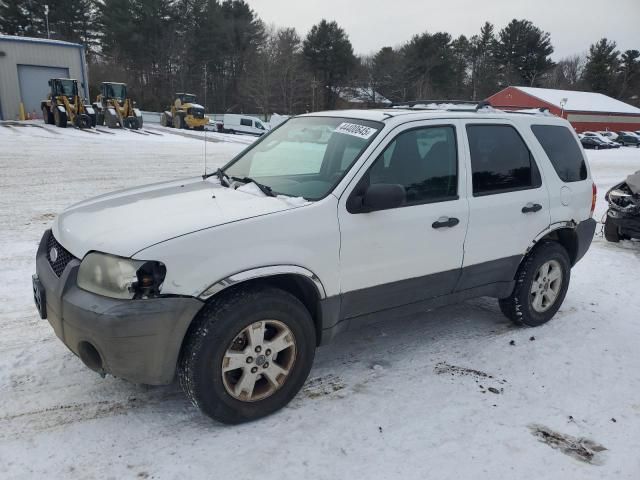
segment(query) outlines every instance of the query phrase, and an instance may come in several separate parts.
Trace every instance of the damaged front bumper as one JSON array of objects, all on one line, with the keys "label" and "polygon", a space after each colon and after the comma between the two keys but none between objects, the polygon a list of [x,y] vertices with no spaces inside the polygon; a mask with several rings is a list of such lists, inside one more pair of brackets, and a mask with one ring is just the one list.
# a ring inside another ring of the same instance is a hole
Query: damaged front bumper
[{"label": "damaged front bumper", "polygon": [[638,175],[629,176],[628,181],[618,184],[608,191],[605,197],[609,204],[606,222],[616,226],[619,235],[623,238],[640,238],[640,195],[635,186],[628,183],[629,179]]},{"label": "damaged front bumper", "polygon": [[71,351],[81,358],[86,366],[102,374],[108,373],[135,383],[152,384],[168,384],[173,380],[183,338],[192,320],[203,305],[202,301],[192,297],[164,297],[130,300],[113,299],[85,291],[78,287],[76,281],[80,260],[72,258],[58,276],[52,267],[47,250],[47,242],[52,231],[47,231],[43,237],[36,256],[36,274],[33,278],[34,300],[42,317],[48,320],[56,334]]}]

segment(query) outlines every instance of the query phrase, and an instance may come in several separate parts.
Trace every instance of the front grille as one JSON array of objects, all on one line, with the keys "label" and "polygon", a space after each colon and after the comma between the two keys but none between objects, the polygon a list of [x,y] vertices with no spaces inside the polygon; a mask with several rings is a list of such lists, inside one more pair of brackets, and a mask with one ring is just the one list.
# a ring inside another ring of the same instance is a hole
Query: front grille
[{"label": "front grille", "polygon": [[[55,274],[59,277],[62,273],[70,261],[74,259],[73,255],[60,245],[51,232],[47,240],[47,252],[46,250],[47,259]],[[51,257],[54,252],[54,248],[57,256],[53,261]]]},{"label": "front grille", "polygon": [[191,110],[193,117],[199,119],[203,119],[204,117],[204,110],[202,109],[192,108]]}]

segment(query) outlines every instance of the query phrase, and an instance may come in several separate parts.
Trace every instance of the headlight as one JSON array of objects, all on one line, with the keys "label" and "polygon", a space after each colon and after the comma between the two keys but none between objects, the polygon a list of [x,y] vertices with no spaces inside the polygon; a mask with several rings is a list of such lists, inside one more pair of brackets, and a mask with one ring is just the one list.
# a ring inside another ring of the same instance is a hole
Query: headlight
[{"label": "headlight", "polygon": [[134,260],[101,253],[90,253],[83,259],[79,268],[77,279],[77,285],[87,291],[108,297],[122,299],[145,298],[156,296],[159,294],[166,273],[166,269],[163,264],[159,262]]}]

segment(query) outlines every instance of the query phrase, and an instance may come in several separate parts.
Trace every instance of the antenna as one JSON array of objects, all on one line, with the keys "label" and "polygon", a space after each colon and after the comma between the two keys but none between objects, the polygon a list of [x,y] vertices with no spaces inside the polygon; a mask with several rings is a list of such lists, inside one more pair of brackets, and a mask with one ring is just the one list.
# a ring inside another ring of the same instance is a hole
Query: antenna
[{"label": "antenna", "polygon": [[207,124],[204,128],[204,173],[203,178],[206,178],[207,174],[207,128]]}]

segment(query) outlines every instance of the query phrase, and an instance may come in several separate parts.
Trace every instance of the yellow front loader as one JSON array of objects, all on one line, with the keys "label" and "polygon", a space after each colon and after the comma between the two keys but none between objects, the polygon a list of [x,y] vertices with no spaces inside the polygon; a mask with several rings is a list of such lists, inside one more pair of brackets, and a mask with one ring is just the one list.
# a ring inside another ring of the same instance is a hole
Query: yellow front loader
[{"label": "yellow front loader", "polygon": [[141,111],[135,107],[135,102],[127,96],[127,85],[123,83],[109,82],[102,82],[100,92],[93,106],[96,111],[98,125],[106,125],[110,128],[124,128],[137,130],[143,127],[143,117]]},{"label": "yellow front loader", "polygon": [[172,127],[179,129],[185,129],[204,130],[204,127],[208,124],[209,120],[205,113],[204,107],[196,103],[196,96],[188,93],[177,93],[176,98],[170,109],[163,112],[161,116],[161,126]]},{"label": "yellow front loader", "polygon": [[48,81],[51,90],[46,99],[41,102],[41,106],[44,122],[47,124],[55,124],[57,127],[66,128],[69,121],[75,127],[83,129],[95,127],[96,123],[96,113],[90,105],[85,105],[78,93],[78,89],[77,80],[56,78]]}]

